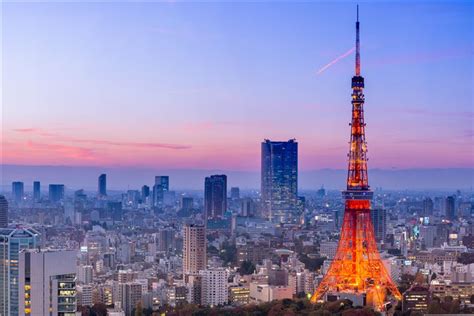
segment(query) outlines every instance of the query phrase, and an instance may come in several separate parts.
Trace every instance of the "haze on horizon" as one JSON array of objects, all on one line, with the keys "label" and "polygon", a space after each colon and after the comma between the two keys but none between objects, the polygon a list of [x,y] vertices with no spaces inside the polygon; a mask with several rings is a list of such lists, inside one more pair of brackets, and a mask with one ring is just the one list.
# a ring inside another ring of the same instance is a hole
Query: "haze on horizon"
[{"label": "haze on horizon", "polygon": [[[140,167],[160,169],[219,169],[255,172],[260,168],[260,143],[263,139],[282,140],[296,138],[299,143],[299,170],[328,168],[345,169],[347,164],[350,111],[350,79],[353,75],[355,3],[183,3],[179,2],[137,3],[124,2],[80,3],[76,2],[20,3],[7,2],[3,5],[3,75],[2,164],[119,167]],[[473,141],[473,4],[468,2],[450,3],[365,3],[361,5],[362,74],[366,80],[366,116],[369,151],[369,168],[474,168]]]}]

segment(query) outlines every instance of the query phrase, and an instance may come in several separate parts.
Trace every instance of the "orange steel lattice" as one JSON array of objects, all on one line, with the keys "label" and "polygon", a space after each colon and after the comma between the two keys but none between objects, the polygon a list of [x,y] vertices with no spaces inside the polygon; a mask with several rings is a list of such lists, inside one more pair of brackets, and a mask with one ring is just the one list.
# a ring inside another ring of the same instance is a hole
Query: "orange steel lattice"
[{"label": "orange steel lattice", "polygon": [[383,310],[388,290],[399,301],[402,296],[384,266],[377,249],[373,227],[370,215],[370,202],[373,194],[368,185],[367,162],[367,145],[365,139],[365,127],[363,106],[364,102],[364,79],[360,74],[359,20],[357,11],[356,34],[356,60],[355,75],[352,79],[352,115],[350,148],[348,156],[349,160],[347,182],[347,190],[342,193],[345,200],[345,210],[340,239],[336,254],[326,274],[311,299],[312,303],[321,300],[326,293],[344,293],[365,295],[367,304],[379,310]]}]

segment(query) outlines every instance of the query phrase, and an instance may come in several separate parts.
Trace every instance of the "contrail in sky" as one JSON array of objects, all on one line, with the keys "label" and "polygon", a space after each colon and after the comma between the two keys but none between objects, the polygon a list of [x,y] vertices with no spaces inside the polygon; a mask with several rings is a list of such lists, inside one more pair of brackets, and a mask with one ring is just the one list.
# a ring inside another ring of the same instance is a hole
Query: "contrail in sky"
[{"label": "contrail in sky", "polygon": [[319,75],[332,66],[341,60],[352,54],[355,50],[355,47],[352,47],[350,50],[339,56],[318,70],[317,75]]}]

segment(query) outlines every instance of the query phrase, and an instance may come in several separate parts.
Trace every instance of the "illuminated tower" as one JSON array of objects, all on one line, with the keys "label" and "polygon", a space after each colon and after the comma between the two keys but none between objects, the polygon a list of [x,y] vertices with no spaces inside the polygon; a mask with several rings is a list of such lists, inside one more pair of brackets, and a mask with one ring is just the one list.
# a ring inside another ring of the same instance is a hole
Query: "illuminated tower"
[{"label": "illuminated tower", "polygon": [[312,303],[321,300],[327,294],[337,294],[341,297],[346,296],[361,296],[366,305],[372,306],[379,310],[383,310],[388,290],[396,299],[401,300],[401,295],[384,266],[377,249],[374,231],[370,216],[371,200],[374,193],[369,189],[367,169],[367,147],[365,139],[365,127],[363,106],[364,102],[364,79],[360,74],[360,53],[358,8],[357,10],[356,35],[356,52],[355,75],[352,79],[352,115],[350,143],[347,183],[347,190],[342,192],[345,203],[345,209],[340,238],[336,254],[328,270],[311,299]]}]

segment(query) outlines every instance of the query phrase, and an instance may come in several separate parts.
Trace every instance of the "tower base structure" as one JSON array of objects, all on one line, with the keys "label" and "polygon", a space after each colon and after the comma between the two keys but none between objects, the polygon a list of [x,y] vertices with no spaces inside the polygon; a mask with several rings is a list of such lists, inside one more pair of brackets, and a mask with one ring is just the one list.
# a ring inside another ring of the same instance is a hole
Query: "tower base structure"
[{"label": "tower base structure", "polygon": [[[370,201],[365,198],[371,198],[370,191],[363,194],[352,194],[353,199],[346,200],[346,207],[341,234],[336,254],[328,270],[311,299],[312,303],[324,299],[329,300],[335,297],[351,299],[356,305],[371,306],[380,311],[384,310],[387,302],[387,292],[391,293],[396,299],[401,300],[401,295],[384,265],[377,249],[374,231],[370,215]],[[344,195],[347,199],[347,191]]]}]

